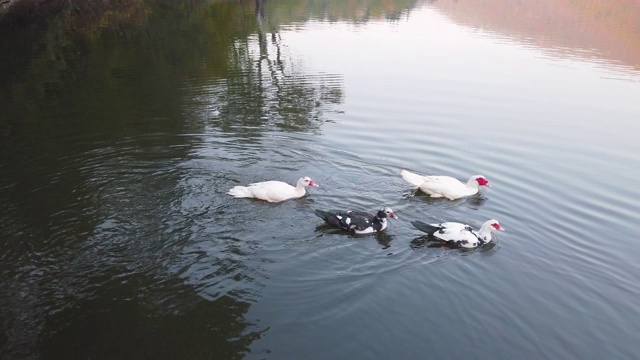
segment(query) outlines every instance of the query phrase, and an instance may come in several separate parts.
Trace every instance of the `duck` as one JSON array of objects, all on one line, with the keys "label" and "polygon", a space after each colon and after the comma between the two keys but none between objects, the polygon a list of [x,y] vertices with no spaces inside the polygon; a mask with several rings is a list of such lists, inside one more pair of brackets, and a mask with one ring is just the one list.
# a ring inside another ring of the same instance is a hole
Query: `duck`
[{"label": "duck", "polygon": [[466,224],[455,222],[446,222],[435,224],[429,224],[419,221],[412,221],[411,224],[417,229],[426,233],[430,236],[432,236],[452,247],[467,248],[477,248],[492,241],[492,232],[496,230],[505,231],[504,227],[501,226],[497,220],[492,219],[487,221],[481,226],[479,231],[474,230],[472,226]]},{"label": "duck", "polygon": [[401,175],[406,181],[416,186],[422,191],[434,198],[439,198],[443,197],[452,200],[473,195],[479,192],[481,186],[491,187],[488,180],[483,175],[475,175],[470,178],[466,184],[453,177],[447,176],[425,176],[413,173],[406,170],[402,170]]},{"label": "duck", "polygon": [[274,203],[283,201],[294,198],[299,198],[305,195],[307,187],[320,187],[310,177],[302,177],[298,179],[295,187],[285,182],[273,180],[249,184],[248,186],[235,186],[228,191],[228,194],[237,198],[253,198],[263,200]]},{"label": "duck", "polygon": [[315,214],[331,226],[357,234],[368,234],[385,230],[387,228],[388,224],[387,218],[390,217],[398,220],[398,218],[391,208],[386,207],[379,210],[375,214],[359,211],[325,211],[317,209],[315,210]]}]

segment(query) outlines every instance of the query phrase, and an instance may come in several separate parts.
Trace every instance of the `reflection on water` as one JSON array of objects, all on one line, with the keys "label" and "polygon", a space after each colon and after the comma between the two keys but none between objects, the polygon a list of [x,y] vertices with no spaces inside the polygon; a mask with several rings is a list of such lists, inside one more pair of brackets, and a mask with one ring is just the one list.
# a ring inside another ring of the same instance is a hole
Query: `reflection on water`
[{"label": "reflection on water", "polygon": [[640,16],[638,16],[638,2],[634,0],[608,1],[596,0],[583,0],[579,1],[567,0],[516,1],[510,0],[492,1],[480,0],[438,0],[431,5],[456,22],[463,25],[515,38],[528,44],[551,51],[557,57],[574,57],[596,61],[604,60],[632,68],[636,71],[640,70],[640,46],[638,46],[638,37],[640,33]]},{"label": "reflection on water", "polygon": [[[1,102],[2,156],[2,242],[3,248],[1,321],[3,353],[15,358],[37,355],[48,358],[115,358],[144,356],[196,358],[209,355],[235,359],[255,336],[251,324],[242,319],[266,275],[256,255],[257,242],[233,237],[233,228],[216,226],[210,219],[224,212],[225,207],[201,192],[217,181],[205,180],[236,158],[248,159],[245,155],[264,151],[263,145],[241,145],[270,130],[316,132],[323,121],[323,113],[341,101],[340,75],[308,75],[299,62],[291,58],[278,40],[278,26],[258,29],[255,2],[210,4],[196,1],[179,4],[141,1],[124,4],[83,3],[74,11],[61,2],[49,2],[43,12],[61,23],[16,5],[3,20],[3,46]],[[211,131],[211,126],[226,134],[216,146],[211,137],[205,141],[191,135]],[[213,169],[194,158],[213,156],[219,165]]]},{"label": "reflection on water", "polygon": [[[524,78],[496,84],[495,64],[467,61],[476,67],[446,68],[459,53],[476,45],[501,57],[519,51],[507,43],[477,45],[486,39],[446,20],[442,13],[461,25],[484,29],[572,58],[601,57],[638,69],[637,20],[632,2],[575,1],[569,2],[389,1],[160,1],[86,2],[48,1],[36,12],[13,5],[0,24],[0,166],[0,350],[10,358],[269,358],[340,358],[422,358],[426,352],[442,358],[463,358],[479,351],[493,357],[582,358],[597,350],[621,359],[633,351],[627,344],[635,323],[638,270],[630,244],[634,190],[636,142],[631,139],[639,109],[629,97],[635,84],[613,84],[584,68],[580,74],[597,85],[575,98],[558,99],[536,81],[523,91]],[[475,251],[455,251],[433,245],[408,225],[410,220],[464,220],[478,226],[488,214],[496,214],[509,230],[494,243]],[[498,186],[485,194],[454,202],[435,200],[411,191],[398,175],[399,168],[458,174],[487,169]],[[315,208],[351,208],[370,211],[383,205],[392,207],[400,217],[385,233],[362,237],[325,229],[311,211]],[[299,201],[271,204],[227,197],[226,190],[239,183],[272,179],[292,182],[303,174],[318,179],[321,187]],[[572,79],[554,63],[514,57],[514,73],[521,66],[551,78]],[[605,247],[592,238],[608,225],[622,239]],[[598,350],[588,346],[617,331],[620,335]],[[437,329],[445,338],[424,337],[424,328]],[[474,350],[457,343],[462,333]],[[577,90],[578,82],[568,82],[567,93]],[[461,42],[442,42],[444,34]],[[601,87],[615,95],[603,98]],[[490,341],[476,334],[495,334]],[[517,78],[505,68],[505,79]],[[475,74],[491,74],[477,81]],[[623,124],[630,131],[617,134]]]}]

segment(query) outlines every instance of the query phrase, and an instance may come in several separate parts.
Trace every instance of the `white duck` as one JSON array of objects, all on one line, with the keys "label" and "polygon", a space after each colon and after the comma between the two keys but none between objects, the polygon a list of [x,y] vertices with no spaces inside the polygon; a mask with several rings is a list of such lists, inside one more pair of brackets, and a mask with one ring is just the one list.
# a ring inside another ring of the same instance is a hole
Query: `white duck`
[{"label": "white duck", "polygon": [[447,222],[435,224],[429,224],[419,221],[412,221],[411,224],[418,229],[444,242],[453,247],[474,248],[484,245],[492,240],[492,232],[495,230],[506,231],[497,220],[492,219],[485,222],[481,227],[479,231],[474,230],[470,225],[454,222]]},{"label": "white duck", "polygon": [[315,214],[330,225],[341,229],[359,234],[368,234],[385,230],[387,228],[388,224],[387,218],[390,217],[398,220],[398,218],[391,208],[386,207],[377,211],[375,215],[366,212],[358,211],[325,211],[316,209]]},{"label": "white duck", "polygon": [[279,202],[293,198],[300,198],[306,194],[305,188],[309,186],[315,187],[319,187],[310,177],[301,177],[297,182],[295,187],[284,182],[278,181],[269,181],[254,183],[247,186],[236,186],[229,190],[228,194],[238,198],[254,198],[264,200],[270,202]]},{"label": "white duck", "polygon": [[446,197],[450,200],[453,200],[478,193],[480,186],[484,186],[491,187],[487,179],[481,175],[474,175],[465,184],[455,178],[447,176],[422,176],[402,169],[401,174],[406,181],[414,185],[427,194],[434,198]]}]

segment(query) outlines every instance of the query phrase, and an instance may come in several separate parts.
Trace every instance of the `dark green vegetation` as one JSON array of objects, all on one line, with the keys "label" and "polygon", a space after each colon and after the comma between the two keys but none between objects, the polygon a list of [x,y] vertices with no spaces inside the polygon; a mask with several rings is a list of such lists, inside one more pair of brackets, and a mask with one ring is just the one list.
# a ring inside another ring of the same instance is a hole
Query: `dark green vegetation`
[{"label": "dark green vegetation", "polygon": [[[251,145],[268,129],[314,133],[323,121],[323,113],[342,101],[341,80],[325,82],[306,81],[298,66],[281,53],[280,26],[312,17],[365,21],[372,16],[394,16],[415,2],[388,5],[388,1],[354,2],[352,7],[335,6],[328,2],[279,2],[277,11],[265,15],[263,7],[272,2],[236,1],[23,1],[11,5],[0,17],[0,143],[1,246],[3,254],[0,270],[0,350],[10,358],[36,357],[49,358],[239,358],[260,330],[242,319],[250,304],[235,292],[203,300],[197,290],[182,283],[180,266],[174,262],[187,236],[178,231],[160,239],[154,234],[158,229],[185,221],[185,216],[162,196],[182,182],[179,165],[193,150],[193,140],[181,134],[201,133],[210,125]],[[122,216],[132,219],[126,236],[110,226]],[[231,266],[209,263],[223,279]],[[175,269],[157,269],[161,262],[175,263]],[[211,84],[210,91],[201,92],[204,84]]]}]

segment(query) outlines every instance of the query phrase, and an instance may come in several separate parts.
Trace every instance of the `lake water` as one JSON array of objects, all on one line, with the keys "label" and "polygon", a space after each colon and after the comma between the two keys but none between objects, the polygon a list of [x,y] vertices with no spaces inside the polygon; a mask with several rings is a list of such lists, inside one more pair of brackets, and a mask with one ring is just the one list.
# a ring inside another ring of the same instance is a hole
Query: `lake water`
[{"label": "lake water", "polygon": [[[1,17],[0,150],[0,351],[5,359],[463,359],[635,359],[640,339],[639,229],[640,171],[640,4],[636,1],[545,1],[533,2],[467,0],[426,2],[391,1],[138,2],[61,8],[47,25],[31,26],[21,17]],[[497,242],[471,252],[432,246],[409,221],[462,221],[478,227],[489,218],[497,218],[507,231],[497,234]],[[484,174],[493,185],[480,195],[455,201],[432,199],[416,191],[398,175],[402,168],[425,174],[446,174],[465,180],[473,174]],[[354,236],[324,227],[313,209],[354,209],[370,211],[389,205],[399,216],[383,234]],[[303,198],[276,204],[232,198],[225,193],[233,186],[267,180],[294,181],[307,175],[320,185]]]}]

